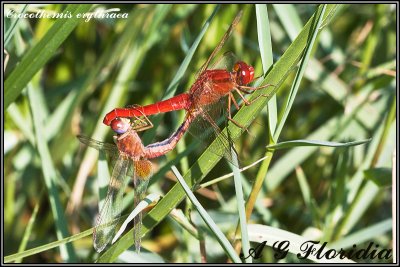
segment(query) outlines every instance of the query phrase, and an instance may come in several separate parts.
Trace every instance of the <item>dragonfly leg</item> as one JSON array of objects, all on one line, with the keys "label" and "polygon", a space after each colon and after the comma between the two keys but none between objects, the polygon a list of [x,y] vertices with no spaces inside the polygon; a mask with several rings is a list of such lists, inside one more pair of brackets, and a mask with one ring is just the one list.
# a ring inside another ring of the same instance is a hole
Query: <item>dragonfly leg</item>
[{"label": "dragonfly leg", "polygon": [[[140,116],[142,117],[144,117],[144,119],[142,119],[138,116],[134,115],[132,117],[136,123],[133,124],[135,130],[142,131],[149,128],[153,127],[152,123],[148,120],[147,116],[144,114],[142,106],[137,104],[134,104],[126,106],[130,109],[134,110],[142,115]],[[139,122],[136,122],[137,121]],[[152,126],[149,126],[150,125]]]},{"label": "dragonfly leg", "polygon": [[231,111],[231,102],[232,100],[234,104],[239,111],[240,108],[232,94],[229,94],[228,109],[228,114],[227,119],[233,123],[238,127],[244,130],[245,130],[249,133],[248,129],[244,126],[239,123],[233,119],[232,120],[230,109]]},{"label": "dragonfly leg", "polygon": [[231,110],[231,105],[232,101],[238,111],[240,108],[240,107],[237,102],[232,93],[229,93],[228,102],[227,115],[228,113],[228,119],[232,122],[237,126],[243,129],[244,127],[234,120],[232,119]]},{"label": "dragonfly leg", "polygon": [[242,94],[240,89],[236,88],[235,89],[236,91],[245,104],[246,106],[250,105],[256,101],[261,97],[267,97],[270,95],[268,94],[261,94],[259,95],[254,99],[250,101],[245,98]]},{"label": "dragonfly leg", "polygon": [[233,119],[228,117],[228,121],[229,120],[233,123],[238,127],[242,129],[246,129],[245,128],[244,126],[240,124],[236,121]]},{"label": "dragonfly leg", "polygon": [[233,119],[229,117],[228,118],[229,122],[230,121],[238,127],[242,129],[243,130],[244,130],[249,134],[251,134],[249,130],[247,130],[249,129],[239,123]]},{"label": "dragonfly leg", "polygon": [[143,131],[151,128],[154,126],[147,116],[139,109],[135,107],[133,107],[141,113],[143,118],[137,117],[135,115],[134,119],[139,121],[138,123],[134,123],[133,128],[136,131]]},{"label": "dragonfly leg", "polygon": [[[229,102],[232,101],[238,111],[240,108],[240,107],[237,102],[232,93],[230,91],[229,96]],[[231,107],[229,104],[229,109],[230,111],[230,107]]]},{"label": "dragonfly leg", "polygon": [[265,85],[259,86],[257,87],[253,87],[241,85],[238,86],[237,89],[244,93],[249,94],[257,90],[258,90],[271,86],[275,86],[271,84],[267,84]]},{"label": "dragonfly leg", "polygon": [[250,133],[247,128],[242,125],[233,119],[232,120],[231,111],[231,102],[233,102],[238,111],[240,108],[240,107],[237,102],[232,93],[229,93],[228,102],[228,117],[227,115],[228,120],[235,124],[238,127],[245,130],[249,133]]}]

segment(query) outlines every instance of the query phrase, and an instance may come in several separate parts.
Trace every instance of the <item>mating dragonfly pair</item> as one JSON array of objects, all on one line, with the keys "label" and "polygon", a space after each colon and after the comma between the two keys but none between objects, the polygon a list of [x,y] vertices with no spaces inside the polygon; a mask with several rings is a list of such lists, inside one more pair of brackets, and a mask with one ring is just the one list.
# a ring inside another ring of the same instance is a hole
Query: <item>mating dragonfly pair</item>
[{"label": "mating dragonfly pair", "polygon": [[[94,231],[94,248],[100,253],[112,239],[121,212],[122,200],[125,189],[130,179],[133,180],[135,195],[135,206],[143,198],[147,188],[148,182],[152,174],[152,165],[149,159],[160,157],[173,149],[187,130],[200,139],[216,139],[218,143],[217,154],[222,152],[225,157],[229,160],[231,156],[231,149],[232,141],[220,131],[219,124],[221,113],[228,111],[225,117],[225,121],[231,121],[240,127],[242,126],[233,120],[230,113],[232,102],[236,109],[240,108],[233,94],[237,93],[245,105],[252,104],[243,95],[270,86],[269,84],[257,87],[247,86],[254,81],[254,68],[242,61],[235,61],[232,53],[226,53],[213,67],[209,68],[210,62],[222,47],[241,18],[242,12],[239,12],[215,49],[200,70],[197,78],[188,93],[181,94],[164,101],[145,106],[135,106],[128,108],[117,108],[108,113],[102,122],[109,127],[116,133],[115,140],[117,146],[98,141],[82,136],[77,136],[81,142],[91,147],[117,154],[118,158],[113,168],[106,199],[98,217]],[[145,130],[153,126],[147,116],[182,109],[187,112],[184,121],[180,126],[170,137],[163,141],[144,146],[137,132]],[[141,212],[135,219],[134,237],[136,250],[140,251],[140,242]]]}]

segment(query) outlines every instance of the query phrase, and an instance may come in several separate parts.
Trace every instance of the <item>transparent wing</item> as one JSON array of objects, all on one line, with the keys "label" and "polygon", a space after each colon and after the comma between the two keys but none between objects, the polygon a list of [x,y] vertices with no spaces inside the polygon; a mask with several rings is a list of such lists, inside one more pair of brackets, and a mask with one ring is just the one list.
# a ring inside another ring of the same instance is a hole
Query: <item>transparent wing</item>
[{"label": "transparent wing", "polygon": [[233,162],[230,148],[236,149],[234,147],[233,141],[230,137],[229,132],[228,135],[221,131],[225,127],[227,126],[228,121],[227,117],[228,115],[226,110],[227,104],[227,97],[222,97],[218,102],[211,104],[202,107],[202,112],[195,118],[190,127],[188,131],[195,137],[202,141],[202,142],[206,147],[213,142],[216,142],[216,144],[211,151],[215,154],[224,157],[233,164],[238,165]]},{"label": "transparent wing", "polygon": [[[136,207],[142,199],[144,199],[150,178],[153,174],[153,170],[152,163],[148,160],[133,161],[134,171],[133,169],[134,177],[134,206]],[[141,211],[134,219],[134,238],[136,251],[139,252],[141,244],[141,235],[142,215]]]},{"label": "transparent wing", "polygon": [[240,11],[236,16],[235,18],[222,38],[211,54],[207,60],[200,69],[199,74],[200,74],[207,69],[211,61],[217,53],[218,53],[225,43],[225,41],[229,38],[233,31],[236,26],[240,20],[241,17],[243,13],[243,11]]},{"label": "transparent wing", "polygon": [[97,218],[93,236],[94,242],[94,247],[97,252],[101,252],[111,240],[113,236],[115,231],[116,225],[118,223],[121,212],[122,202],[123,196],[126,186],[129,181],[127,174],[128,169],[130,164],[130,160],[121,155],[120,155],[114,167],[108,188],[107,196],[101,209],[100,213]]},{"label": "transparent wing", "polygon": [[211,69],[225,69],[232,72],[234,64],[238,61],[238,60],[237,56],[232,52],[231,51],[227,51],[229,52],[225,52],[210,68]]},{"label": "transparent wing", "polygon": [[78,135],[77,137],[81,143],[88,146],[97,149],[100,153],[104,152],[107,156],[109,158],[110,166],[115,166],[115,164],[118,158],[119,154],[119,152],[115,144],[112,144],[99,141],[95,140],[83,135]]},{"label": "transparent wing", "polygon": [[101,150],[106,151],[107,153],[116,154],[114,153],[118,154],[118,150],[116,146],[116,145],[108,143],[102,142],[95,140],[83,135],[78,135],[77,137],[81,143],[96,149],[100,151]]}]

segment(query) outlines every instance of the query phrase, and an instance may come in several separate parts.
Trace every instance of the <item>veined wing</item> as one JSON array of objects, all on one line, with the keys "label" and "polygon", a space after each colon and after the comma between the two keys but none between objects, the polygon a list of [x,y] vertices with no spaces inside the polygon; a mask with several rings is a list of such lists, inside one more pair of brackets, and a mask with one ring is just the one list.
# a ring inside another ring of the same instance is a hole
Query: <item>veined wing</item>
[{"label": "veined wing", "polygon": [[95,140],[83,135],[77,135],[77,137],[80,141],[81,143],[96,149],[100,151],[105,151],[112,154],[118,153],[118,149],[117,149],[116,145],[99,141]]},{"label": "veined wing", "polygon": [[[140,160],[138,161],[133,162],[134,169],[133,167],[134,178],[133,183],[134,181],[134,206],[136,207],[145,196],[148,184],[150,178],[153,174],[153,170],[152,163],[148,160]],[[136,252],[140,252],[141,240],[141,234],[142,212],[140,212],[137,217],[134,218],[134,237]]]},{"label": "veined wing", "polygon": [[94,231],[93,239],[94,247],[97,252],[101,252],[111,240],[113,236],[115,231],[116,225],[118,223],[121,212],[122,202],[124,192],[127,185],[129,181],[127,178],[127,171],[129,167],[131,161],[120,154],[114,167],[110,181],[106,198],[99,214],[96,221],[96,225]]},{"label": "veined wing", "polygon": [[205,63],[203,64],[198,73],[199,75],[208,68],[209,65],[211,61],[217,53],[218,53],[232,33],[234,29],[240,20],[243,13],[242,9],[236,16],[235,18],[222,38],[209,57]]},{"label": "veined wing", "polygon": [[[229,161],[234,164],[230,147],[234,148],[233,143],[229,135],[222,132],[221,130],[228,125],[228,99],[229,95],[220,98],[217,102],[213,102],[215,99],[220,97],[220,95],[216,93],[216,86],[221,86],[215,83],[211,80],[203,83],[204,89],[195,91],[193,96],[194,102],[198,102],[197,99],[202,99],[205,103],[204,99],[208,97],[210,98],[209,104],[205,105],[199,105],[196,107],[199,111],[195,118],[191,124],[188,130],[191,134],[202,141],[205,145],[209,145],[212,142],[217,142],[216,146],[211,150],[214,154],[225,157]],[[208,92],[205,97],[203,92]]]},{"label": "veined wing", "polygon": [[238,60],[237,56],[231,51],[227,51],[220,57],[218,59],[209,69],[225,69],[230,72],[231,70],[232,72],[233,68],[234,65]]},{"label": "veined wing", "polygon": [[107,143],[95,140],[83,135],[78,135],[77,137],[81,143],[87,146],[94,148],[100,152],[101,153],[105,153],[109,158],[110,165],[108,166],[115,166],[115,164],[118,158],[119,154],[118,147],[114,144]]},{"label": "veined wing", "polygon": [[232,159],[231,148],[235,149],[234,147],[233,140],[231,140],[230,136],[221,131],[225,127],[227,126],[228,122],[226,110],[227,104],[227,97],[222,97],[218,102],[202,107],[202,112],[199,113],[191,124],[188,131],[195,137],[202,141],[203,144],[207,146],[211,144],[212,142],[216,142],[216,146],[210,151],[215,154],[224,157],[231,163],[236,165]]}]

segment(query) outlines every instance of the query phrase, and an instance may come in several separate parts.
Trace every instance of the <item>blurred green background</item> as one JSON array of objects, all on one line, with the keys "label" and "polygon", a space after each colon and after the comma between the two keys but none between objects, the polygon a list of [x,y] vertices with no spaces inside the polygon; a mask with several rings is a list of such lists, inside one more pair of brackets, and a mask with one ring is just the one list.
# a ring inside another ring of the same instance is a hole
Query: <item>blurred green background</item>
[{"label": "blurred green background", "polygon": [[[87,22],[80,20],[70,34],[61,37],[66,28],[60,28],[49,41],[37,50],[40,55],[48,53],[48,60],[41,66],[32,48],[42,39],[57,20],[53,19],[18,19],[5,17],[5,32],[11,37],[5,40],[5,101],[8,105],[4,117],[4,252],[6,256],[44,245],[91,228],[97,211],[97,152],[80,145],[76,135],[81,134],[112,143],[112,133],[102,122],[104,115],[112,109],[132,104],[146,105],[188,90],[196,77],[196,73],[215,47],[238,11],[242,9],[245,13],[233,34],[222,50],[232,51],[241,59],[255,67],[257,77],[263,74],[257,32],[255,5],[221,5],[175,91],[166,91],[192,44],[216,6],[191,4],[159,5],[132,4],[83,6],[91,11],[119,8],[121,13],[128,13],[128,19],[92,19]],[[372,242],[383,248],[392,248],[392,226],[391,165],[395,147],[396,73],[396,9],[394,4],[338,5],[320,34],[279,141],[310,139],[343,142],[373,138],[369,144],[346,148],[307,147],[276,151],[250,222],[275,227],[316,240],[324,240],[343,248],[350,248],[355,243],[362,249]],[[147,261],[152,262],[200,262],[199,242],[168,216],[144,237],[141,259],[128,251],[118,258],[119,262]],[[274,63],[278,60],[316,10],[317,5],[301,4],[295,5],[268,5],[268,19],[271,32]],[[198,199],[227,236],[232,236],[238,223],[233,180],[229,178],[197,192]],[[92,262],[99,256],[93,251],[91,235],[87,234],[64,246],[31,253],[22,262]],[[237,143],[241,163],[244,167],[264,156],[269,141],[267,108],[266,107]],[[194,139],[188,134],[175,151],[153,161],[156,171],[148,190],[164,195],[177,182],[169,168],[162,168],[180,154]],[[170,135],[183,120],[184,111],[149,117],[156,126],[142,135],[145,144],[161,141]],[[208,262],[226,262],[227,256],[185,199],[177,208],[192,214],[193,224],[205,234]],[[297,69],[293,68],[279,88],[277,95],[277,110],[284,106]],[[30,5],[26,7],[27,14],[63,12],[67,5]],[[246,196],[260,170],[258,164],[243,173],[244,192]],[[14,76],[14,85],[36,67],[38,71],[21,92],[7,86]],[[200,156],[200,149],[175,163],[182,174]],[[208,181],[231,172],[223,159],[202,182]],[[266,247],[262,257],[252,262],[276,262],[272,248]],[[21,73],[13,73],[23,58],[31,52],[32,59]],[[5,4],[5,14],[11,10],[21,11],[25,6]],[[366,259],[357,262],[391,262],[393,259]],[[303,262],[292,255],[279,262]],[[51,49],[52,42],[59,42],[54,54]],[[131,211],[132,203],[127,203],[126,214]]]}]

